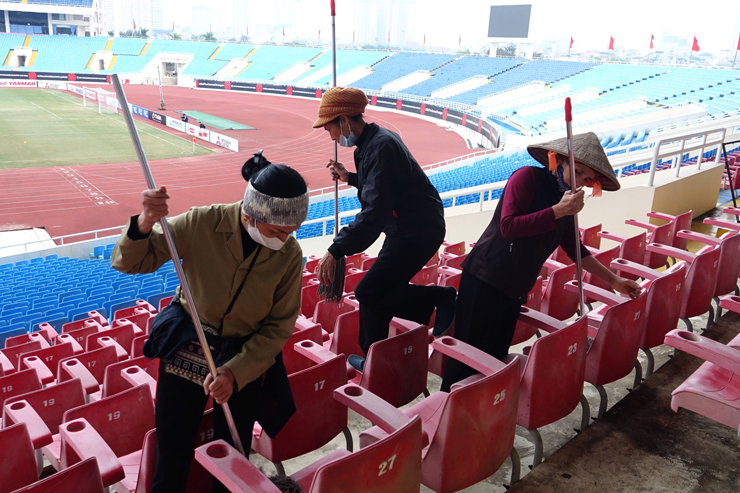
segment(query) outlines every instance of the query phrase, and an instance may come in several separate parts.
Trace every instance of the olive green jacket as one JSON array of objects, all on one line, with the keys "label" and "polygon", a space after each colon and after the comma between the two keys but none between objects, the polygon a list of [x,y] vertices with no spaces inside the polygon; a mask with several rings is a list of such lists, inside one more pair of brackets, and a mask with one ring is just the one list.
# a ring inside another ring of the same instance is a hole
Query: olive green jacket
[{"label": "olive green jacket", "polygon": [[[260,376],[275,362],[275,358],[291,335],[300,309],[302,251],[296,239],[291,236],[280,251],[262,247],[252,270],[230,314],[222,319],[232,299],[243,280],[257,250],[244,260],[240,226],[241,201],[233,204],[191,208],[188,212],[169,219],[168,224],[202,322],[216,329],[223,322],[222,337],[240,337],[253,334],[236,356],[224,365],[231,370],[240,389]],[[111,260],[113,268],[127,274],[154,272],[171,258],[160,224],[156,224],[148,238],[134,241],[128,238],[131,218],[114,249]],[[177,294],[184,307],[188,308],[182,292],[179,287]]]}]

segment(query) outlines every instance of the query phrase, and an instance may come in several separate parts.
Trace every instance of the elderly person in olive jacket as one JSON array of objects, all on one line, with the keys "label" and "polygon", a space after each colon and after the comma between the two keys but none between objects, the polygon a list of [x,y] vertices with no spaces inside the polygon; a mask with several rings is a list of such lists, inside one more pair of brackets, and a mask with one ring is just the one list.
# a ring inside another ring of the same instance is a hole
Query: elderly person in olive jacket
[{"label": "elderly person in olive jacket", "polygon": [[[292,234],[306,218],[308,207],[308,190],[301,175],[286,166],[272,166],[261,155],[248,161],[243,173],[249,181],[243,202],[196,208],[167,220],[210,346],[212,340],[244,343],[217,370],[218,376],[212,380],[198,340],[186,341],[172,358],[160,361],[156,403],[157,459],[151,491],[185,491],[196,435],[209,394],[215,399],[214,437],[232,441],[220,404],[228,401],[243,443],[248,446],[262,392],[263,375],[273,364],[292,333],[300,306],[302,251]],[[162,188],[142,192],[143,213],[131,218],[113,252],[112,267],[129,274],[154,272],[171,258],[166,241],[157,221],[167,214],[167,190]],[[179,287],[175,302],[188,309],[182,291]],[[219,356],[217,346],[213,356],[218,364]]]}]

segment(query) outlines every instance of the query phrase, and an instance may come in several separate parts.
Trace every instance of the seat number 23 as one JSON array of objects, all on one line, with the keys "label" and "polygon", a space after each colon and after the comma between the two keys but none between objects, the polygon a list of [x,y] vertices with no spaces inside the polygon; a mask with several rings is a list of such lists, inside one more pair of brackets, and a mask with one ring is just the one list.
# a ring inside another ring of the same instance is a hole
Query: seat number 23
[{"label": "seat number 23", "polygon": [[382,475],[391,470],[392,470],[394,462],[396,458],[396,454],[393,454],[388,460],[384,461],[379,464],[379,470],[378,477],[382,476]]},{"label": "seat number 23", "polygon": [[577,343],[573,343],[575,344],[569,346],[567,355],[569,356],[573,354],[577,351]]}]

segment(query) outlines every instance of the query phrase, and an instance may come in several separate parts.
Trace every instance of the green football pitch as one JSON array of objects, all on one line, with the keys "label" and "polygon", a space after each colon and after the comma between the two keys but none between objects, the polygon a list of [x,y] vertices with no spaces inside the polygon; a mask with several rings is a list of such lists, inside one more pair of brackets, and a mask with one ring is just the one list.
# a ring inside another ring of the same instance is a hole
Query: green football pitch
[{"label": "green football pitch", "polygon": [[[123,117],[105,110],[99,115],[97,106],[84,108],[82,100],[62,91],[34,89],[2,88],[0,94],[0,168],[11,168],[128,162],[138,160]],[[194,153],[192,143],[184,133],[181,138],[141,122],[135,122],[148,159],[164,159],[209,154],[214,152],[196,144]]]}]

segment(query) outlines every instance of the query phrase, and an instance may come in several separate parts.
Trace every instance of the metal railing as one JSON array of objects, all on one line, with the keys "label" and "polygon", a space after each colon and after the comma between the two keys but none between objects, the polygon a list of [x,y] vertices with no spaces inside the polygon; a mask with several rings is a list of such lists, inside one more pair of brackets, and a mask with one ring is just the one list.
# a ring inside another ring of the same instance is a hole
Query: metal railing
[{"label": "metal railing", "polygon": [[[93,235],[93,239],[105,238],[106,236],[100,236],[101,233],[112,231],[116,231],[120,234],[126,226],[123,226],[119,226],[84,232],[66,235],[28,242],[9,245],[0,246],[0,252],[5,249],[15,248],[23,246],[24,248],[24,253],[29,253],[28,246],[51,241],[54,241],[57,246],[65,245],[65,240],[67,239],[91,235]],[[113,234],[107,236],[117,236]]]},{"label": "metal railing", "polygon": [[[675,177],[679,177],[682,162],[684,154],[699,150],[697,160],[697,170],[700,170],[705,149],[713,147],[717,149],[715,163],[720,163],[721,147],[725,140],[726,128],[721,128],[677,137],[669,137],[660,140],[655,144],[653,156],[650,168],[650,174],[648,182],[648,186],[654,186],[654,180],[657,167],[658,161],[670,158],[674,161]],[[687,142],[697,137],[701,139],[701,143],[694,144],[687,147]],[[709,137],[719,134],[719,138],[710,141]],[[666,150],[660,150],[665,145],[673,148]],[[677,142],[680,142],[680,146],[676,146]]]}]

